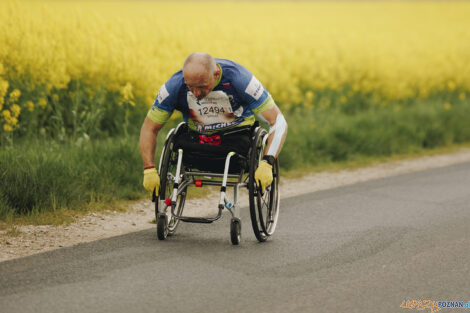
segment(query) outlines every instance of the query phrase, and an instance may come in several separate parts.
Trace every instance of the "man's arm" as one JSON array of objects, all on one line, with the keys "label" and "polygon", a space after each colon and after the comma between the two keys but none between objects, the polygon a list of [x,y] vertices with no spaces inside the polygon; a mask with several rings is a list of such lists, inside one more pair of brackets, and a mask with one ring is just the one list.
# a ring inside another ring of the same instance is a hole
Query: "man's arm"
[{"label": "man's arm", "polygon": [[271,184],[273,180],[272,167],[274,164],[275,159],[279,155],[286,137],[287,131],[287,123],[277,105],[273,104],[270,108],[259,113],[260,117],[268,122],[270,126],[269,134],[266,146],[265,156],[259,164],[254,176],[255,176],[255,180],[261,188],[262,195],[265,191],[265,188]]},{"label": "man's arm", "polygon": [[142,126],[140,134],[140,139],[139,143],[141,156],[143,161],[144,168],[154,165],[156,144],[156,139],[159,131],[163,128],[164,124],[159,124],[154,122],[148,117],[146,117]]},{"label": "man's arm", "polygon": [[270,127],[270,134],[267,141],[267,147],[266,145],[265,155],[271,155],[277,158],[281,150],[287,134],[287,130],[288,126],[279,108],[275,105],[259,114],[269,123]]}]

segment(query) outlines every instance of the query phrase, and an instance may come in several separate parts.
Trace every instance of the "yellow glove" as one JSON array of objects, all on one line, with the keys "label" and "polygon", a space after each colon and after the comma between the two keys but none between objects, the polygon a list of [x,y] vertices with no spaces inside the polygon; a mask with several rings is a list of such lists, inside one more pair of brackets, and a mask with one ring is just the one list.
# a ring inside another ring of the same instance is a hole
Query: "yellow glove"
[{"label": "yellow glove", "polygon": [[272,165],[265,161],[261,161],[256,171],[255,172],[255,180],[261,187],[263,195],[264,194],[265,188],[271,184],[273,180],[272,169]]},{"label": "yellow glove", "polygon": [[152,196],[154,189],[156,194],[158,197],[158,193],[160,185],[160,178],[155,168],[144,169],[143,187],[150,193],[150,196]]}]

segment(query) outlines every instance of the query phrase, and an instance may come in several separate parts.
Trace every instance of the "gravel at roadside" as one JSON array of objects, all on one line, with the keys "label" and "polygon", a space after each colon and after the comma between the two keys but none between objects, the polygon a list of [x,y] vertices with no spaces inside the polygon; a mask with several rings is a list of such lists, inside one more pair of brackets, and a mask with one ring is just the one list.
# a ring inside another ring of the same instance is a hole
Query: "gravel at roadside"
[{"label": "gravel at roadside", "polygon": [[[68,225],[52,226],[47,225],[39,226],[15,226],[15,231],[5,230],[0,231],[0,261],[7,260],[74,245],[155,227],[151,222],[154,217],[153,204],[150,200],[144,200],[130,206],[126,212],[107,212],[91,213],[78,219],[73,223]],[[311,192],[333,188],[379,178],[450,165],[470,161],[470,149],[463,149],[456,153],[444,155],[429,156],[408,160],[397,161],[351,170],[345,170],[337,172],[321,172],[294,179],[281,179],[281,197],[289,197]],[[185,210],[188,214],[197,215],[207,214],[217,210],[218,197],[213,194],[205,198],[191,200],[186,203]],[[242,192],[239,196],[239,203],[241,207],[248,206],[248,195]]]}]

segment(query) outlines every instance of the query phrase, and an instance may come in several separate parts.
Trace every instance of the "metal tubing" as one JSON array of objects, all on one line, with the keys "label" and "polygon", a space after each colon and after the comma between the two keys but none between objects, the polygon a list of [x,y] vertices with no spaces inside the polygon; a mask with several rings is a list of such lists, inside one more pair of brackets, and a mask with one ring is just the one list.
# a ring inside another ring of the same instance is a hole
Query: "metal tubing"
[{"label": "metal tubing", "polygon": [[222,211],[223,210],[219,210],[217,216],[211,217],[201,218],[197,217],[181,216],[174,216],[175,218],[185,222],[202,223],[211,223],[219,219],[220,219]]},{"label": "metal tubing", "polygon": [[165,214],[166,214],[167,209],[168,207],[165,202],[164,200],[159,200],[160,202],[161,208],[162,206],[162,210],[161,212]]},{"label": "metal tubing", "polygon": [[205,218],[195,217],[185,216],[173,214],[173,218],[174,217],[177,219],[184,220],[182,221],[198,220],[203,223],[209,223],[217,220],[221,217],[222,213],[222,209],[219,209],[217,215],[212,217],[203,217]]},{"label": "metal tubing", "polygon": [[[183,149],[178,149],[178,157],[176,173],[174,177],[172,177],[174,181],[174,188],[171,197],[172,202],[171,209],[172,216],[175,218],[185,222],[208,223],[218,220],[221,216],[226,204],[230,202],[226,195],[226,186],[234,187],[234,202],[228,210],[233,217],[239,218],[238,198],[239,188],[248,186],[247,185],[246,181],[242,183],[244,172],[243,170],[241,174],[228,174],[231,157],[236,154],[232,151],[227,155],[224,172],[223,174],[206,172],[188,171],[181,175],[182,159],[183,153]],[[218,209],[218,215],[204,218],[179,215],[174,214],[177,197],[191,184],[194,183],[196,176],[201,176],[217,178],[222,178],[222,180],[201,179],[203,184],[208,185],[221,186],[221,194]],[[167,207],[164,199],[160,200],[166,214]],[[230,178],[237,178],[239,182],[231,181],[227,181]]]},{"label": "metal tubing", "polygon": [[[202,184],[205,185],[217,186],[221,186],[221,181],[205,180],[201,180]],[[235,186],[236,185],[240,183],[236,182],[228,182],[227,181],[226,186],[231,187]],[[246,183],[241,183],[242,187],[246,186]]]},{"label": "metal tubing", "polygon": [[226,159],[224,172],[223,177],[222,187],[223,186],[225,186],[227,181],[229,167],[230,163],[230,158],[236,153],[232,152],[229,152]]},{"label": "metal tubing", "polygon": [[238,200],[238,196],[239,186],[242,184],[236,184],[234,187],[234,205],[232,214],[234,218],[238,218],[240,217],[239,214]]},{"label": "metal tubing", "polygon": [[225,195],[226,188],[227,182],[227,178],[229,169],[230,161],[231,157],[236,153],[232,152],[229,152],[226,158],[224,172],[221,189],[221,193],[219,203],[219,209],[223,207],[227,202]]},{"label": "metal tubing", "polygon": [[[216,177],[224,177],[224,174],[218,173],[202,172],[188,171],[184,173],[189,176],[199,176]],[[227,174],[227,178],[239,178],[240,175],[234,174]]]},{"label": "metal tubing", "polygon": [[185,188],[194,182],[193,180],[186,180],[182,182],[180,186],[179,184],[178,191],[177,195],[179,195],[184,189]]},{"label": "metal tubing", "polygon": [[175,179],[174,187],[171,199],[172,203],[175,202],[176,202],[178,191],[178,187],[181,180],[180,174],[182,161],[183,154],[183,150],[182,149],[178,149],[178,160],[176,172]]}]

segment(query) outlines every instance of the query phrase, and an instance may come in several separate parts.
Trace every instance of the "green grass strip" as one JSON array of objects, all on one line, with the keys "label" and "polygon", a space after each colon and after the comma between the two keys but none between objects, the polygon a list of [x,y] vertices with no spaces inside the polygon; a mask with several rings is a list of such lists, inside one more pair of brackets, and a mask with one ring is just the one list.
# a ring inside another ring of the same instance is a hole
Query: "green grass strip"
[{"label": "green grass strip", "polygon": [[[58,143],[51,140],[43,141],[22,139],[11,145],[2,145],[0,152],[0,220],[6,220],[19,216],[38,216],[71,210],[82,211],[115,201],[137,199],[147,196],[142,186],[142,165],[138,147],[138,135],[132,135],[128,137],[77,141],[73,143]],[[280,156],[282,171],[293,173],[304,168],[330,168],[332,163],[341,167],[345,164],[361,164],[398,155],[409,155],[418,154],[441,147],[446,147],[470,142],[470,104],[464,101],[453,103],[450,107],[439,101],[428,100],[413,105],[403,106],[376,107],[352,113],[332,108],[311,110],[304,109],[286,114],[289,125],[289,133],[283,150]],[[159,150],[165,137],[163,131],[159,136]]]}]

